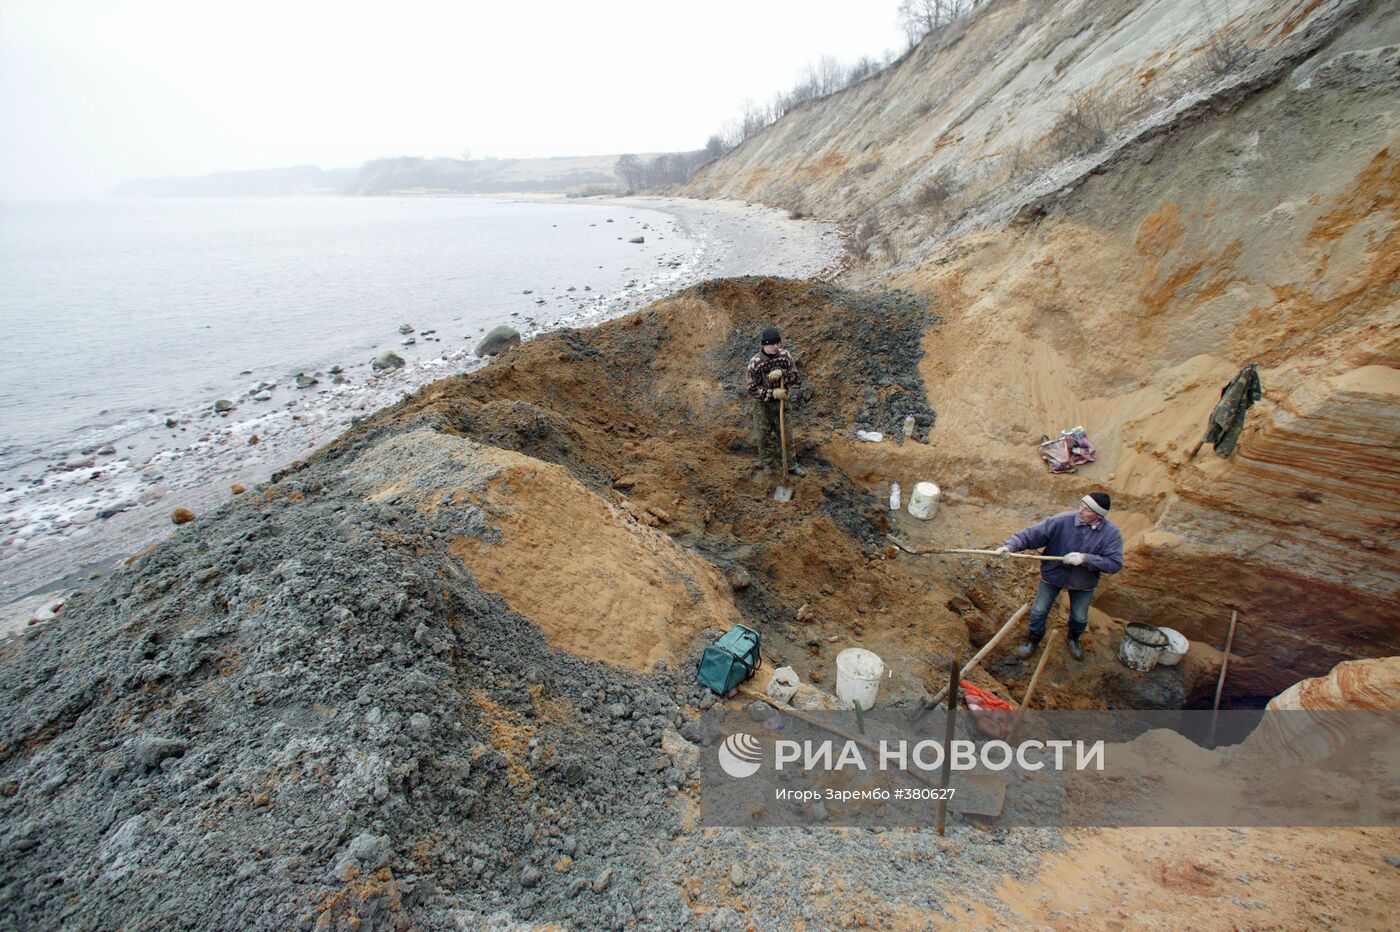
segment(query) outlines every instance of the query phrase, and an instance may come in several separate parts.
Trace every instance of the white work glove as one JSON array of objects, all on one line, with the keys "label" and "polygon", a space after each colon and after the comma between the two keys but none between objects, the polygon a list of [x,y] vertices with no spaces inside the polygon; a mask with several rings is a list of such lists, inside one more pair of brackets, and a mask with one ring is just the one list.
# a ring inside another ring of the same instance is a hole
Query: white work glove
[{"label": "white work glove", "polygon": [[994,551],[996,555],[1004,556],[1010,553],[1009,548],[1003,545],[999,547]]},{"label": "white work glove", "polygon": [[1063,560],[1065,564],[1076,566],[1084,564],[1085,554],[1078,552],[1072,552],[1064,555]]}]

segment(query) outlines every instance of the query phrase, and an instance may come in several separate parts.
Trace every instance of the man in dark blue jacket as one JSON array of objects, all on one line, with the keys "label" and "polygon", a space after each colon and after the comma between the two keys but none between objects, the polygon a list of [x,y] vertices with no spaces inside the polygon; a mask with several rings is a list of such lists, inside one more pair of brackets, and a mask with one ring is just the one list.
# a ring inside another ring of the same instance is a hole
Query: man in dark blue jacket
[{"label": "man in dark blue jacket", "polygon": [[1031,657],[1045,632],[1048,615],[1062,589],[1069,590],[1069,650],[1077,661],[1084,656],[1078,639],[1087,627],[1089,607],[1101,573],[1116,573],[1122,569],[1122,539],[1118,528],[1106,517],[1111,503],[1107,492],[1094,492],[1083,497],[1077,510],[1060,513],[1015,533],[996,551],[1002,554],[1041,547],[1045,556],[1063,556],[1063,562],[1046,561],[1042,564],[1041,579],[1029,618],[1029,638],[1016,651],[1021,658]]}]

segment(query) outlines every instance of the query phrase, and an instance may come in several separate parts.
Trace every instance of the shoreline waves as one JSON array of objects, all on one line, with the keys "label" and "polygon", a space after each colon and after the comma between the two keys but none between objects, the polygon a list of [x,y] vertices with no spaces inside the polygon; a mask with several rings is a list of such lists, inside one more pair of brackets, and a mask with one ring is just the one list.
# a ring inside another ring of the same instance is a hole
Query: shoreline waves
[{"label": "shoreline waves", "polygon": [[[276,471],[338,437],[360,417],[394,403],[433,380],[475,370],[489,361],[475,356],[470,346],[444,344],[441,352],[407,359],[403,368],[373,371],[369,359],[308,373],[317,383],[297,389],[294,374],[276,380],[275,389],[251,376],[232,411],[220,414],[209,399],[179,410],[156,408],[118,424],[86,430],[61,459],[50,453],[38,477],[0,492],[0,636],[19,630],[74,587],[170,532],[172,509],[209,510],[231,497],[235,484],[252,490]],[[673,221],[669,230],[688,243],[689,251],[656,257],[655,266],[609,294],[567,296],[574,309],[545,323],[516,315],[494,322],[515,327],[524,339],[565,327],[588,327],[625,314],[703,280],[752,274],[809,277],[834,271],[844,253],[841,238],[831,224],[789,219],[784,211],[741,203],[639,197],[620,199],[588,199],[586,203],[661,212]],[[417,337],[444,342],[430,330]],[[391,332],[400,321],[385,321]]]}]

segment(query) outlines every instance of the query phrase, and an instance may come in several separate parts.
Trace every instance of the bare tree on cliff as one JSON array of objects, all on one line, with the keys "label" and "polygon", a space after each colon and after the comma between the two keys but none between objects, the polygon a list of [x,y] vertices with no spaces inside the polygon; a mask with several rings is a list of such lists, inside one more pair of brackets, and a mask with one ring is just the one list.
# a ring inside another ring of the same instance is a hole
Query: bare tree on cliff
[{"label": "bare tree on cliff", "polygon": [[897,13],[900,26],[905,33],[911,48],[919,42],[922,38],[952,22],[956,17],[976,7],[980,0],[902,0]]},{"label": "bare tree on cliff", "polygon": [[722,134],[717,133],[712,135],[707,139],[704,150],[707,160],[713,160],[725,154],[733,148]]},{"label": "bare tree on cliff", "polygon": [[742,106],[740,125],[741,139],[746,140],[756,135],[773,122],[772,118],[766,108],[756,104],[752,99],[744,99]]}]

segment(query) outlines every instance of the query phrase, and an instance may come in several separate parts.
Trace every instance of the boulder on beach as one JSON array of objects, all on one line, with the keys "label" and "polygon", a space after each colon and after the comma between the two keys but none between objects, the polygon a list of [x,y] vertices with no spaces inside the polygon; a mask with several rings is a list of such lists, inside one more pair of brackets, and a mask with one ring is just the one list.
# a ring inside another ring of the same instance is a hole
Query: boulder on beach
[{"label": "boulder on beach", "polygon": [[303,389],[311,387],[317,384],[319,380],[312,376],[309,376],[303,373],[299,373],[295,379],[295,384],[298,389]]},{"label": "boulder on beach", "polygon": [[374,370],[382,370],[400,368],[405,365],[403,358],[391,351],[382,354],[374,359],[371,365]]},{"label": "boulder on beach", "polygon": [[628,240],[629,243],[636,244],[643,244],[645,240],[644,236],[638,236],[632,238]]},{"label": "boulder on beach", "polygon": [[243,494],[246,490],[246,488],[240,484],[235,483],[231,487],[231,491],[233,495],[238,495]]},{"label": "boulder on beach", "polygon": [[414,328],[408,323],[403,323],[398,329],[399,334],[410,334],[414,332]]},{"label": "boulder on beach", "polygon": [[480,357],[497,355],[521,343],[521,336],[517,330],[504,325],[494,327],[476,347],[475,354]]},{"label": "boulder on beach", "polygon": [[221,399],[214,402],[213,410],[218,413],[226,413],[233,410],[235,406],[231,400],[225,399]]},{"label": "boulder on beach", "polygon": [[181,507],[173,510],[171,514],[171,519],[173,524],[180,525],[193,521],[196,517],[194,513],[188,509]]}]

